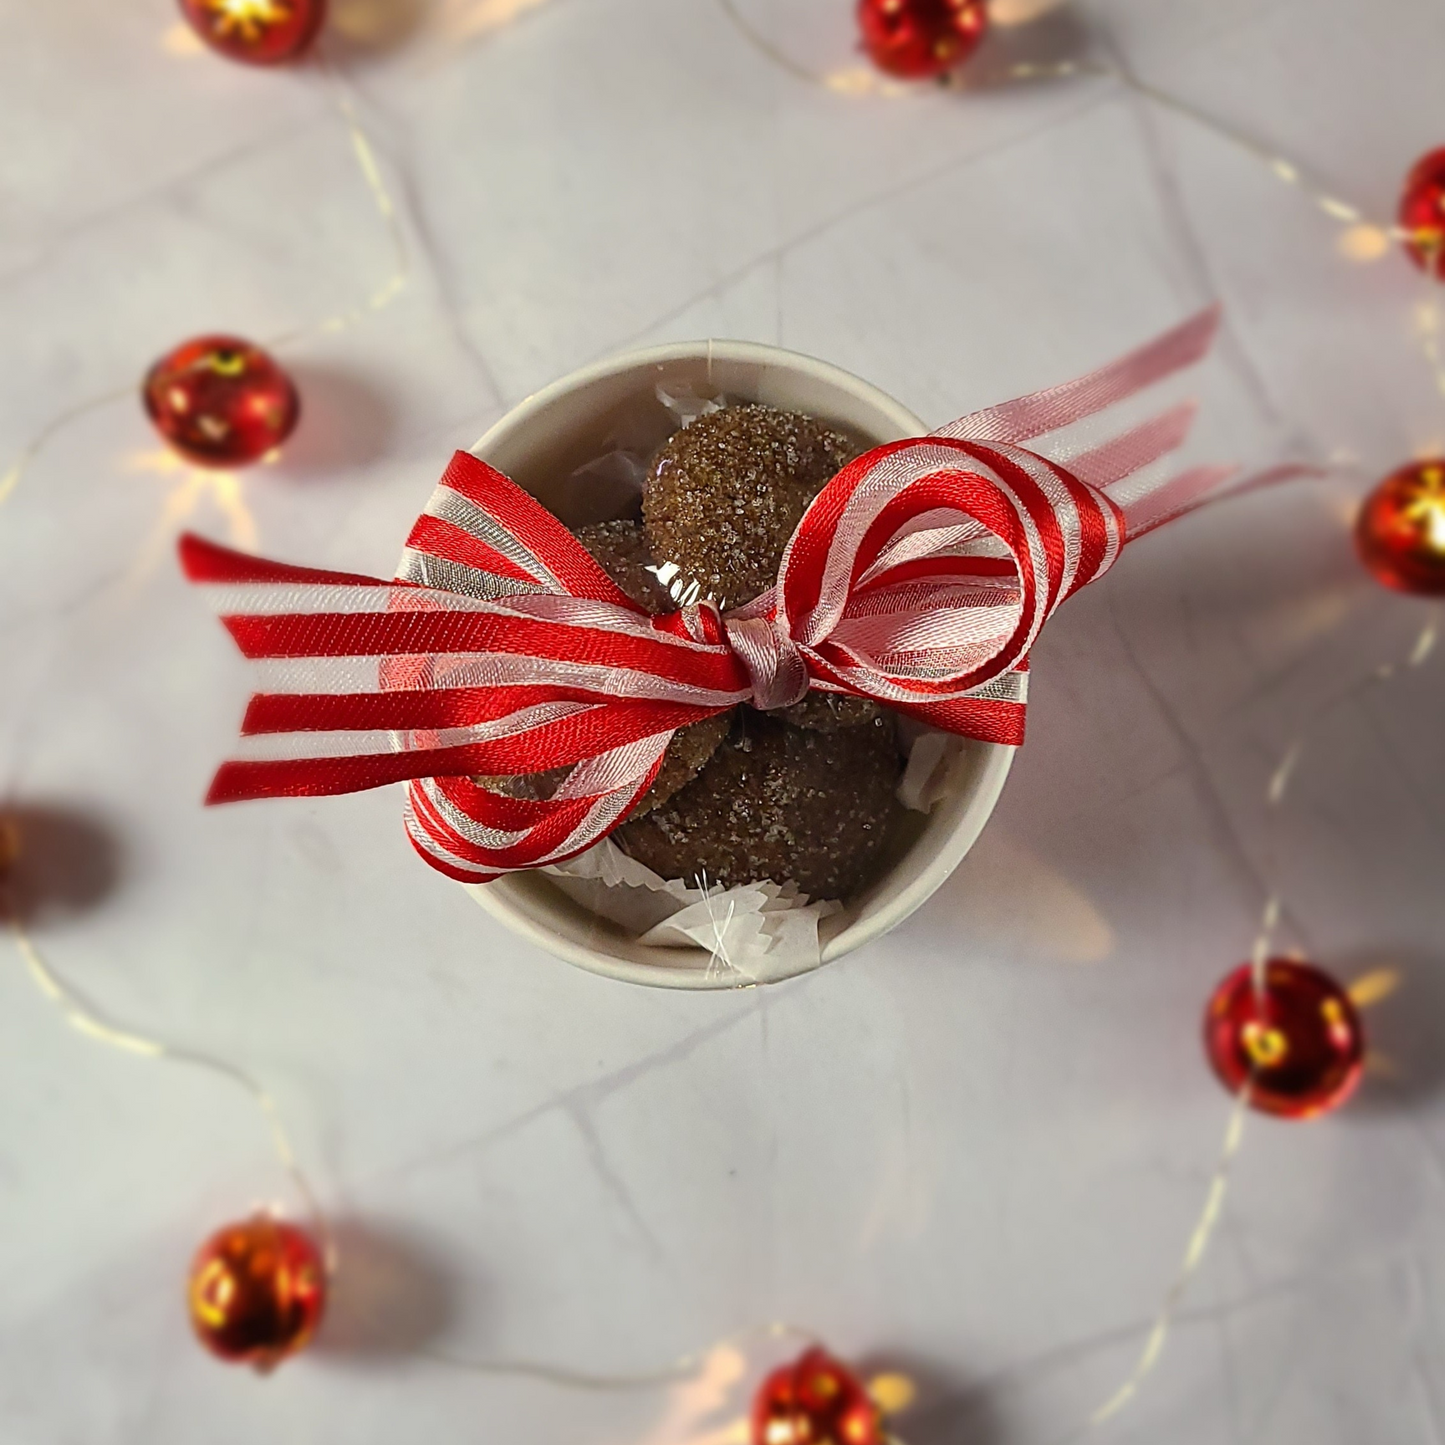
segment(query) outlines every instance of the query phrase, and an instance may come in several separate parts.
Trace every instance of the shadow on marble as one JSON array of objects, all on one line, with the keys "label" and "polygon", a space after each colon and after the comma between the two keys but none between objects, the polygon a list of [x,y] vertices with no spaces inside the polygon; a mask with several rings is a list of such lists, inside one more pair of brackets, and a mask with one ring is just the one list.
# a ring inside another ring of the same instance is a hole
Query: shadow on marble
[{"label": "shadow on marble", "polygon": [[326,1320],[315,1347],[318,1354],[340,1364],[406,1356],[432,1344],[453,1322],[457,1309],[457,1288],[441,1254],[412,1230],[386,1222],[348,1218],[333,1222],[332,1229],[338,1252],[339,1265],[331,1293]]},{"label": "shadow on marble", "polygon": [[115,891],[122,873],[123,849],[118,833],[99,816],[66,803],[39,802],[0,810],[0,818],[14,834],[15,861],[7,880],[8,903],[19,920],[31,929],[93,910]]},{"label": "shadow on marble", "polygon": [[327,53],[339,63],[350,67],[386,57],[405,46],[438,6],[438,0],[331,0],[326,37]]},{"label": "shadow on marble", "polygon": [[[1090,49],[1091,34],[1086,23],[1071,6],[1066,5],[1046,11],[1030,21],[1005,27],[996,24],[979,50],[960,74],[959,89],[961,93],[1021,84],[1057,84],[1061,78],[1053,72],[1058,66],[1084,61]],[[1038,67],[1045,73],[1034,76],[1017,74],[1019,67]]]},{"label": "shadow on marble", "polygon": [[984,1388],[960,1382],[955,1366],[907,1355],[861,1361],[861,1374],[865,1379],[881,1373],[902,1374],[912,1381],[917,1391],[915,1402],[890,1425],[910,1445],[1008,1445],[1009,1435],[992,1398]]},{"label": "shadow on marble", "polygon": [[398,419],[394,398],[372,379],[346,369],[300,363],[291,369],[302,400],[301,420],[276,469],[279,475],[306,479],[339,475],[370,463],[385,453]]},{"label": "shadow on marble", "polygon": [[[1342,494],[1306,480],[1283,483],[1254,497],[1224,498],[1179,521],[1182,549],[1175,552],[1167,569],[1147,560],[1148,536],[1126,551],[1115,574],[1102,582],[1111,611],[1135,643],[1153,648],[1210,647],[1215,653],[1245,635],[1296,662],[1306,650],[1338,632],[1381,592],[1359,566],[1344,513],[1347,507]],[[1286,449],[1284,460],[1308,460],[1304,446]],[[1362,672],[1390,657],[1361,656]],[[1051,624],[1055,634],[1069,615],[1067,606]],[[1263,687],[1272,687],[1279,679],[1274,671],[1265,670]],[[1199,634],[1197,642],[1185,637],[1186,624]],[[1238,460],[1225,452],[1226,463]]]},{"label": "shadow on marble", "polygon": [[1392,993],[1362,1008],[1368,1059],[1363,1083],[1350,1108],[1350,1113],[1405,1111],[1440,1093],[1445,1086],[1445,953],[1433,954],[1387,947],[1346,957],[1327,966],[1347,986],[1363,978],[1396,978]]}]

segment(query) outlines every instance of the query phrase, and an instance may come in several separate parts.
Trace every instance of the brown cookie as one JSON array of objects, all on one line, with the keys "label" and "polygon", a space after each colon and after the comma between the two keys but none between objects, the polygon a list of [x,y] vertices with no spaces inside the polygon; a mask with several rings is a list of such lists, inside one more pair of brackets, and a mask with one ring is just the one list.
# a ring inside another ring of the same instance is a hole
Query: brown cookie
[{"label": "brown cookie", "polygon": [[825,692],[814,690],[799,702],[780,710],[777,715],[795,726],[824,733],[832,733],[843,729],[874,723],[883,716],[883,708],[871,699]]},{"label": "brown cookie", "polygon": [[774,584],[784,548],[812,498],[859,450],[849,439],[806,416],[756,404],[730,407],[699,417],[673,435],[654,457],[643,493],[643,518],[652,555],[662,563],[674,563],[684,582],[696,582],[702,594],[725,606],[744,604]]},{"label": "brown cookie", "polygon": [[729,886],[768,879],[795,883],[812,898],[845,899],[873,881],[884,864],[887,845],[904,810],[894,795],[902,770],[891,718],[829,734],[800,729],[765,714],[745,711],[729,737],[690,785],[644,817],[631,819],[612,835],[622,850],[664,877],[693,881],[700,877]]},{"label": "brown cookie", "polygon": [[651,787],[629,815],[633,818],[641,817],[671,798],[693,780],[717,751],[731,728],[733,715],[730,710],[679,729],[668,746],[660,770]]},{"label": "brown cookie", "polygon": [[597,523],[577,528],[573,534],[602,569],[630,599],[655,615],[673,610],[674,606],[665,588],[649,568],[653,561],[642,526],[636,521],[623,519]]}]

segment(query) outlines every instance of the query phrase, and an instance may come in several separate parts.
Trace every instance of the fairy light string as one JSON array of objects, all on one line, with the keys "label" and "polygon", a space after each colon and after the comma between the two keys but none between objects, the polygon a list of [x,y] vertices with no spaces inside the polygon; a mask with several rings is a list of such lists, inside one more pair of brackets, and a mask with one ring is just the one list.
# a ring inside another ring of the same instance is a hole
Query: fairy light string
[{"label": "fairy light string", "polygon": [[27,469],[53,438],[72,423],[117,401],[134,395],[136,389],[132,385],[122,388],[117,388],[80,402],[57,414],[17,454],[4,474],[0,476],[0,506],[14,493]]},{"label": "fairy light string", "polygon": [[1367,225],[1389,241],[1406,242],[1415,234],[1393,222],[1372,221],[1359,206],[1335,194],[1298,163],[1196,105],[1139,78],[1120,65],[1093,59],[1014,63],[982,82],[972,78],[968,65],[946,72],[932,83],[893,81],[866,67],[848,67],[825,71],[812,69],[788,55],[745,17],[735,0],[717,0],[720,7],[746,42],[796,79],[845,95],[891,99],[920,98],[937,89],[969,93],[985,92],[1007,84],[1079,77],[1110,78],[1142,97],[1207,129],[1262,162],[1280,181],[1299,190],[1332,220],[1351,226]]},{"label": "fairy light string", "polygon": [[[317,1195],[301,1167],[275,1098],[248,1070],[206,1051],[173,1044],[111,1023],[81,997],[40,954],[25,927],[13,898],[0,896],[0,917],[9,928],[16,950],[38,992],[59,1010],[65,1021],[82,1036],[136,1057],[189,1066],[229,1081],[251,1097],[263,1115],[276,1156],[293,1183],[320,1242],[329,1273],[334,1271],[337,1261],[335,1241]],[[23,850],[23,837],[16,845]]]},{"label": "fairy light string", "polygon": [[[360,118],[353,90],[339,66],[318,45],[315,65],[325,85],[328,101],[348,136],[349,148],[386,235],[392,255],[392,268],[384,280],[362,301],[322,320],[277,334],[261,343],[269,350],[283,350],[314,336],[340,334],[391,305],[409,285],[412,273],[410,249],[403,219],[388,187],[372,141]],[[135,384],[110,389],[70,406],[53,417],[18,451],[0,479],[0,507],[11,498],[36,459],[54,439],[76,421],[110,405],[135,397]]]},{"label": "fairy light string", "polygon": [[[210,1051],[177,1045],[112,1022],[81,996],[41,954],[21,919],[19,908],[9,891],[0,889],[0,921],[8,930],[18,956],[39,995],[58,1010],[65,1022],[82,1037],[136,1058],[186,1066],[222,1079],[249,1095],[261,1113],[276,1157],[303,1203],[305,1217],[318,1239],[328,1276],[335,1277],[342,1263],[338,1244],[316,1190],[302,1166],[274,1094],[248,1070]],[[662,1369],[632,1374],[594,1373],[545,1362],[502,1358],[473,1358],[423,1346],[410,1352],[417,1358],[447,1369],[470,1374],[530,1380],[567,1390],[605,1394],[648,1391],[707,1377],[718,1362],[737,1357],[736,1377],[745,1371],[745,1348],[761,1340],[791,1339],[806,1347],[819,1343],[813,1332],[780,1321],[746,1330],[682,1357]],[[904,1376],[885,1374],[869,1382],[883,1409],[897,1411],[911,1402],[914,1387]],[[24,839],[14,821],[0,818],[0,867],[8,867],[24,850]]]},{"label": "fairy light string", "polygon": [[327,56],[324,47],[318,46],[317,65],[327,86],[333,106],[347,133],[353,156],[387,234],[393,257],[393,270],[362,303],[309,327],[274,340],[269,344],[279,348],[313,334],[337,334],[390,305],[410,283],[412,264],[406,231],[398,209],[387,186],[371,139],[360,119],[354,93],[341,68]]},{"label": "fairy light string", "polygon": [[1170,1285],[1132,1372],[1112,1395],[1090,1415],[1086,1427],[1065,1438],[1072,1441],[1100,1427],[1121,1412],[1136,1398],[1143,1383],[1160,1362],[1175,1318],[1189,1286],[1203,1262],[1223,1210],[1232,1166],[1242,1145],[1249,1104],[1249,1090],[1247,1086],[1235,1096],[1217,1163],[1211,1176],[1203,1208],[1190,1235],[1179,1270]]},{"label": "fairy light string", "polygon": [[[1090,1415],[1087,1425],[1061,1443],[1066,1445],[1110,1420],[1132,1402],[1160,1360],[1190,1282],[1200,1269],[1223,1211],[1232,1166],[1243,1144],[1250,1089],[1248,1082],[1235,1096],[1220,1154],[1208,1186],[1204,1206],[1190,1236],[1181,1267],[1169,1287],[1133,1369],[1115,1392]],[[1306,751],[1307,739],[1342,706],[1424,664],[1435,651],[1442,609],[1432,608],[1403,663],[1388,662],[1371,670],[1337,695],[1314,715],[1310,723],[1287,743],[1267,784],[1264,803],[1272,810],[1280,810]],[[1273,942],[1283,907],[1277,891],[1270,891],[1250,955],[1256,992],[1264,994],[1266,966],[1274,951]],[[1366,1008],[1392,993],[1399,982],[1392,970],[1375,970],[1351,982],[1348,991],[1357,1008]]]}]

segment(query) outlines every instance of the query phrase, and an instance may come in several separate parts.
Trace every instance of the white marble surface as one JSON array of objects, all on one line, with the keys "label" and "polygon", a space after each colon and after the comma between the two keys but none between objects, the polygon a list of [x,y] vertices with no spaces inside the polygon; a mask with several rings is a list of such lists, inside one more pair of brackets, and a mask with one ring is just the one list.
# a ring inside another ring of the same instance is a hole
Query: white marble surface
[{"label": "white marble surface", "polygon": [[[641,1372],[773,1320],[809,1326],[846,1354],[914,1371],[924,1397],[897,1430],[912,1445],[1053,1445],[1127,1377],[1199,1214],[1230,1109],[1197,1044],[1200,1005],[1218,976],[1248,952],[1271,889],[1285,902],[1280,939],[1347,977],[1389,966],[1401,988],[1369,1015],[1382,1066],[1346,1114],[1304,1127],[1251,1119],[1218,1232],[1156,1371],[1100,1439],[1338,1445],[1445,1438],[1445,955],[1441,658],[1334,702],[1420,635],[1429,609],[1374,588],[1354,565],[1346,523],[1370,479],[1445,437],[1445,412],[1417,334],[1429,290],[1402,259],[1345,260],[1338,226],[1250,157],[1099,78],[893,99],[832,94],[769,61],[710,0],[342,0],[330,44],[398,204],[412,271],[393,303],[332,334],[314,326],[365,301],[393,270],[391,247],[320,73],[255,74],[177,45],[170,0],[8,0],[0,59],[0,309],[6,337],[0,443],[16,451],[57,413],[119,387],[127,393],[60,430],[0,512],[0,781],[6,801],[38,813],[36,945],[107,1016],[246,1065],[270,1085],[348,1248],[331,1329],[316,1352],[266,1380],[215,1365],[189,1341],[179,1287],[194,1242],[259,1199],[295,1203],[252,1101],[210,1076],[118,1054],[69,1030],[6,947],[0,985],[0,1439],[6,1445],[432,1439],[678,1445],[736,1416],[737,1390],[703,1423],[678,1391],[586,1394],[438,1363],[518,1355],[600,1372]],[[1218,296],[1229,308],[1226,342],[1202,383],[1201,457],[1346,459],[1332,478],[1224,507],[1143,543],[1053,622],[1036,653],[1030,739],[982,843],[944,892],[889,940],[801,982],[729,996],[683,997],[605,983],[523,946],[410,854],[393,794],[202,811],[197,800],[232,737],[247,686],[242,667],[167,552],[180,520],[300,560],[384,572],[446,457],[537,385],[627,344],[717,334],[805,349],[867,376],[933,421],[1076,374]],[[1105,54],[1290,155],[1372,214],[1389,215],[1404,169],[1442,135],[1438,75],[1445,11],[1429,0],[1094,0],[1001,40],[1008,54]],[[218,492],[167,466],[129,390],[156,353],[211,327],[278,336],[306,394],[307,421],[283,461]],[[785,53],[818,70],[852,62],[849,0],[737,0]],[[1283,808],[1265,807],[1266,782],[1300,730],[1311,729]]]}]

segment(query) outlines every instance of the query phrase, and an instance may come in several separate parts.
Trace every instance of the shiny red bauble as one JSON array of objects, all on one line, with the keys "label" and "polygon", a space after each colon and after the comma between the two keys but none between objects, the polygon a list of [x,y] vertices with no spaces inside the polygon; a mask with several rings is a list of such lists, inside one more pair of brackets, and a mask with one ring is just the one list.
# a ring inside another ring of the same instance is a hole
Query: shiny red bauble
[{"label": "shiny red bauble", "polygon": [[1347,992],[1331,976],[1310,964],[1274,958],[1264,966],[1261,988],[1257,988],[1253,965],[1243,965],[1224,978],[1209,1003],[1204,1022],[1205,1044],[1209,1059],[1225,1087],[1235,1094],[1249,1084],[1249,1103],[1259,1110],[1287,1118],[1307,1118],[1336,1109],[1354,1092],[1363,1070],[1364,1042],[1361,1020]]},{"label": "shiny red bauble", "polygon": [[1427,595],[1445,595],[1445,459],[1431,459],[1406,466],[1387,477],[1367,497],[1358,516],[1355,531],[1357,549],[1366,567],[1379,582],[1402,591]]},{"label": "shiny red bauble", "polygon": [[268,1370],[306,1347],[320,1323],[325,1308],[326,1274],[320,1250],[305,1231],[264,1214],[221,1229],[202,1246],[192,1265],[188,1294],[191,1322],[200,1341],[220,1359]]},{"label": "shiny red bauble", "polygon": [[859,0],[858,17],[864,50],[881,70],[903,79],[923,79],[940,76],[969,57],[983,38],[988,22],[986,0]]},{"label": "shiny red bauble", "polygon": [[143,396],[147,411],[162,436],[185,457],[199,465],[217,467],[243,466],[257,461],[284,442],[298,422],[300,406],[296,388],[285,371],[263,349],[236,337],[211,335],[187,341],[155,363],[144,380]]},{"label": "shiny red bauble", "polygon": [[811,1348],[795,1362],[776,1371],[765,1380],[755,1397],[751,1425],[751,1445],[885,1445],[881,1413],[858,1378],[820,1348]]},{"label": "shiny red bauble", "polygon": [[1411,233],[1405,247],[1417,264],[1445,281],[1445,147],[1425,155],[1416,165],[1407,178],[1400,204],[1398,219],[1401,228]]},{"label": "shiny red bauble", "polygon": [[275,65],[299,57],[313,41],[325,18],[326,0],[179,0],[181,12],[192,29],[210,46],[228,58],[255,65]]}]

